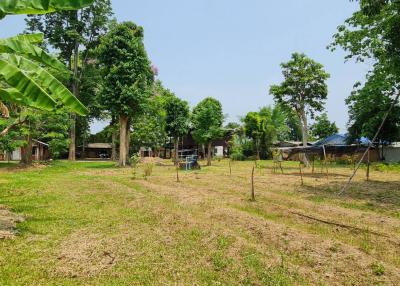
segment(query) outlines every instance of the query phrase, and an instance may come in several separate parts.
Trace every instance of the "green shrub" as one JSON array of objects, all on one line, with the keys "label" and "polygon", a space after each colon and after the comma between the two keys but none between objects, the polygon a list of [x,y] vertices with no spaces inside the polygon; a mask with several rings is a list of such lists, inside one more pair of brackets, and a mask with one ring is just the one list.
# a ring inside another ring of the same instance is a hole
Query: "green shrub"
[{"label": "green shrub", "polygon": [[374,274],[377,276],[383,276],[385,273],[385,268],[383,264],[379,263],[373,263],[371,266],[372,269]]},{"label": "green shrub", "polygon": [[237,161],[245,161],[246,159],[246,157],[241,153],[234,153],[232,154],[231,154],[230,158],[232,159],[230,160]]}]

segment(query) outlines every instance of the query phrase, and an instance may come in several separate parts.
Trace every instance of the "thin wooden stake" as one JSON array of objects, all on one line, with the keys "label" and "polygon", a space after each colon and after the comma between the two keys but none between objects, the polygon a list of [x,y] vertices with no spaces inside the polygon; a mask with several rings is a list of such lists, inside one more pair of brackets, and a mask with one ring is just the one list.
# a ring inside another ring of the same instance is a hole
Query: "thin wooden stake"
[{"label": "thin wooden stake", "polygon": [[230,173],[230,177],[232,174],[231,161],[230,159],[229,161],[229,165]]},{"label": "thin wooden stake", "polygon": [[315,170],[315,157],[313,154],[312,161],[312,174],[314,174]]},{"label": "thin wooden stake", "polygon": [[251,182],[252,186],[251,187],[251,201],[255,202],[253,201],[257,200],[255,198],[255,194],[254,179],[254,175],[255,167],[254,165],[252,169]]},{"label": "thin wooden stake", "polygon": [[370,179],[370,152],[368,152],[368,156],[367,169],[367,181],[371,180]]},{"label": "thin wooden stake", "polygon": [[179,166],[176,166],[176,174],[177,182],[179,183],[180,182],[179,173]]},{"label": "thin wooden stake", "polygon": [[325,145],[323,145],[324,159],[324,164],[326,168],[327,179],[329,180],[329,173],[327,163],[327,156],[326,152]]},{"label": "thin wooden stake", "polygon": [[301,178],[301,184],[303,187],[304,184],[303,175],[302,164],[301,166],[302,162],[300,160],[299,165],[300,172]]}]

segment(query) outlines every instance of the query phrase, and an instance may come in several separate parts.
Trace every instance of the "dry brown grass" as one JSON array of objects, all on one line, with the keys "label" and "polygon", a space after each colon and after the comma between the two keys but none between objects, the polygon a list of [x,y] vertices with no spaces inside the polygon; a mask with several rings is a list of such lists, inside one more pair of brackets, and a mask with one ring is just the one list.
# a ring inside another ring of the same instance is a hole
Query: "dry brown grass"
[{"label": "dry brown grass", "polygon": [[[34,285],[279,285],[400,285],[400,172],[373,172],[369,183],[360,172],[350,190],[342,196],[336,195],[352,170],[346,167],[337,167],[330,169],[329,179],[325,174],[311,174],[311,170],[305,170],[303,187],[295,164],[285,163],[285,174],[271,174],[272,162],[261,162],[262,168],[257,169],[255,180],[256,202],[250,202],[252,162],[233,163],[230,176],[228,162],[222,161],[200,171],[180,172],[181,183],[175,181],[175,168],[167,161],[164,166],[154,166],[153,175],[145,179],[132,180],[131,170],[102,165],[79,164],[40,184],[39,200],[31,204],[44,208],[25,212],[30,217],[43,217],[43,222],[28,224],[32,231],[25,232],[20,242],[27,252],[40,253],[39,262],[33,263],[35,255],[26,258],[26,265],[14,257],[21,247],[6,244],[3,253],[0,249],[0,267],[7,258],[15,263],[15,271],[23,269],[21,277],[27,277],[25,269],[40,269],[42,273],[29,276]],[[12,270],[0,271],[1,282],[11,281]],[[19,186],[20,196],[28,196],[31,190]],[[21,206],[9,199],[9,205]],[[42,200],[48,196],[54,201]],[[52,172],[50,167],[42,172]],[[16,285],[24,285],[21,279]],[[51,224],[49,216],[56,221]]]}]

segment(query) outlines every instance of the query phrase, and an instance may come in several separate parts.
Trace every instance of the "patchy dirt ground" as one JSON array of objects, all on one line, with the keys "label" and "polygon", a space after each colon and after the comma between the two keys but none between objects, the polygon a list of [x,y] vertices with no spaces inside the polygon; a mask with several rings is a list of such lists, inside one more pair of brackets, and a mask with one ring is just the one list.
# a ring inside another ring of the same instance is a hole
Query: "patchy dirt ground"
[{"label": "patchy dirt ground", "polygon": [[108,163],[59,163],[49,168],[4,176],[0,185],[0,199],[31,219],[22,224],[21,235],[11,243],[0,244],[0,284],[26,285],[66,285],[400,285],[400,172],[372,172],[370,182],[365,181],[363,169],[348,192],[338,197],[338,192],[351,172],[351,168],[331,166],[328,175],[304,170],[303,186],[297,165],[288,163],[284,167],[284,174],[272,174],[272,162],[262,162],[256,172],[255,180],[256,202],[250,202],[250,175],[253,162],[233,163],[231,176],[227,161],[222,161],[198,171],[180,173],[181,182],[177,184],[175,169],[168,161],[155,167],[151,176],[146,179],[133,179],[131,169],[119,169]]},{"label": "patchy dirt ground", "polygon": [[15,214],[10,211],[4,206],[0,206],[0,239],[14,239],[17,234],[17,223],[23,222],[24,218]]}]

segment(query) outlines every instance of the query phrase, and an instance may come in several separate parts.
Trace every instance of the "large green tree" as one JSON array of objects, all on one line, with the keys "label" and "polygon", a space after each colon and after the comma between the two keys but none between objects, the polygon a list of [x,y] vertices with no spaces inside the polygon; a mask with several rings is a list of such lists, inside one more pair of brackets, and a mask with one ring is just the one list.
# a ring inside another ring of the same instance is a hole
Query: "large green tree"
[{"label": "large green tree", "polygon": [[218,100],[209,97],[200,102],[193,110],[192,115],[192,127],[193,129],[192,134],[194,138],[198,143],[208,145],[207,164],[209,166],[211,167],[212,141],[221,138],[223,135],[223,125],[224,117],[221,104]]},{"label": "large green tree", "polygon": [[323,113],[315,118],[315,122],[311,127],[311,132],[314,137],[318,139],[323,139],[335,134],[336,134],[340,131],[339,130],[335,122],[331,122],[328,117],[327,113]]},{"label": "large green tree", "polygon": [[[98,115],[98,111],[92,86],[90,86],[90,82],[94,82],[96,77],[91,68],[94,58],[93,50],[97,47],[100,37],[106,33],[112,12],[111,4],[110,0],[96,0],[88,7],[80,10],[68,11],[64,11],[43,15],[35,15],[29,16],[26,20],[28,32],[39,32],[43,33],[48,45],[59,52],[59,56],[66,64],[73,74],[69,84],[73,94],[84,102],[91,112],[89,117],[79,118],[78,126],[89,126],[88,121],[92,118]],[[69,157],[70,160],[75,160],[76,148],[76,123],[77,119],[75,115],[71,114],[70,140]],[[86,130],[82,130],[83,136]]]},{"label": "large green tree", "polygon": [[[396,88],[396,84],[388,78],[386,71],[376,68],[373,72],[368,75],[365,85],[356,85],[355,89],[352,93],[345,101],[349,107],[349,139],[353,142],[362,137],[366,137],[372,139],[374,137],[393,101],[388,95],[393,93]],[[400,108],[397,104],[392,110],[379,134],[377,142],[372,143],[377,144],[383,142],[392,142],[400,140]]]},{"label": "large green tree", "polygon": [[357,139],[361,136],[365,136],[371,139],[375,137],[377,131],[390,108],[394,106],[378,136],[378,141],[390,141],[397,140],[399,131],[399,119],[398,106],[391,97],[395,94],[399,95],[400,79],[400,2],[396,0],[360,0],[359,9],[339,27],[330,48],[334,50],[339,46],[347,52],[347,59],[353,58],[359,61],[371,60],[374,62],[373,69],[368,73],[366,83],[362,85],[358,83],[350,97],[346,101],[349,106],[350,112],[349,131],[352,139]]},{"label": "large green tree", "polygon": [[247,137],[251,138],[253,140],[256,152],[257,158],[257,160],[260,160],[260,157],[261,145],[266,132],[267,128],[266,118],[260,115],[259,113],[255,112],[249,112],[243,120],[244,124],[245,133]]},{"label": "large green tree", "polygon": [[104,77],[100,94],[99,99],[102,104],[111,114],[118,115],[120,123],[120,166],[126,166],[128,161],[129,153],[129,137],[132,118],[138,116],[143,113],[149,98],[152,94],[152,89],[154,77],[146,51],[143,42],[144,33],[142,28],[131,22],[126,22],[113,25],[110,30],[101,40],[98,50],[98,60]]},{"label": "large green tree", "polygon": [[313,118],[316,112],[324,111],[324,106],[328,93],[327,80],[330,76],[324,69],[322,65],[304,55],[305,54],[293,53],[291,60],[286,63],[281,64],[284,81],[279,85],[272,85],[269,92],[274,96],[276,103],[287,108],[295,111],[302,124],[302,133],[303,145],[307,147],[308,141],[308,117]]},{"label": "large green tree", "polygon": [[175,157],[175,164],[177,165],[179,161],[179,137],[182,137],[188,134],[189,130],[190,114],[190,109],[188,103],[174,96],[170,96],[165,102],[166,120],[166,131],[168,136],[172,137],[174,141]]}]

